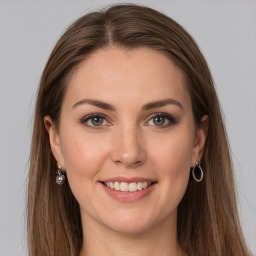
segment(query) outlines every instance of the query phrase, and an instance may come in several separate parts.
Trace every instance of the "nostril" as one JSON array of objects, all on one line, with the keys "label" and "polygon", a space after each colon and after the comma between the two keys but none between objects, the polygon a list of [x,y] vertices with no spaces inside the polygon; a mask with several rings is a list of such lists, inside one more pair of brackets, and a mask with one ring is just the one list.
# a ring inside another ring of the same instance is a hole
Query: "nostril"
[{"label": "nostril", "polygon": [[129,167],[134,167],[138,166],[142,164],[142,161],[138,160],[140,161],[133,161],[135,162],[131,161],[125,161],[117,160],[114,162],[118,165],[123,165],[128,167],[131,166]]},{"label": "nostril", "polygon": [[142,161],[136,161],[134,164],[134,165],[138,165],[142,163]]}]

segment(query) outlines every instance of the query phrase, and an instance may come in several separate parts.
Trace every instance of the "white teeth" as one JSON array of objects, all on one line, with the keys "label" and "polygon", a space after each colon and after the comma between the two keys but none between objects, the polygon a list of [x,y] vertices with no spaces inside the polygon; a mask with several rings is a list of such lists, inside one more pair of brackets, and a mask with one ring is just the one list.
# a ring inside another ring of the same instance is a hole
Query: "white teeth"
[{"label": "white teeth", "polygon": [[137,191],[137,186],[136,182],[132,182],[134,183],[130,183],[129,186],[129,192],[133,192]]},{"label": "white teeth", "polygon": [[142,190],[143,186],[143,183],[142,182],[138,182],[137,185],[137,190]]},{"label": "white teeth", "polygon": [[114,187],[114,183],[112,182],[108,182],[110,183],[109,186],[109,187],[113,189]]},{"label": "white teeth", "polygon": [[129,191],[129,184],[125,182],[121,182],[120,185],[120,190],[124,192]]},{"label": "white teeth", "polygon": [[115,181],[111,182],[105,182],[104,184],[108,187],[112,189],[124,192],[134,192],[139,191],[148,187],[153,183],[149,182],[130,182],[132,183],[122,182]]},{"label": "white teeth", "polygon": [[147,182],[143,182],[142,184],[142,188],[144,188],[144,190],[147,186]]},{"label": "white teeth", "polygon": [[119,182],[114,182],[114,189],[116,190],[120,190],[120,186]]}]

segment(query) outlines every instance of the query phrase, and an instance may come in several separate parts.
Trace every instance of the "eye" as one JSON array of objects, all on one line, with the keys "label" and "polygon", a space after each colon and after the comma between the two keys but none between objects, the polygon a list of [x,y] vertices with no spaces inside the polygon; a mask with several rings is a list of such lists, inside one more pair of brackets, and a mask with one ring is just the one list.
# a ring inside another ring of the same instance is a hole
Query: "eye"
[{"label": "eye", "polygon": [[92,114],[94,115],[87,116],[81,120],[81,123],[89,127],[90,128],[96,129],[101,127],[107,125],[108,123],[105,117],[106,116],[104,116],[100,114]]},{"label": "eye", "polygon": [[161,113],[157,113],[153,115],[148,122],[148,125],[155,126],[160,128],[161,127],[167,127],[175,123],[175,119],[171,116],[167,114]]}]

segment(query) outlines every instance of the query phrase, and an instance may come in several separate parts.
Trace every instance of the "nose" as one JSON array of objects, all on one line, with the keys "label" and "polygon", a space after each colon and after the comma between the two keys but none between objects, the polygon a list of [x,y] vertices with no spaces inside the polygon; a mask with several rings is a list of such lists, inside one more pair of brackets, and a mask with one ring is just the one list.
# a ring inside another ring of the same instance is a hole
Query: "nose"
[{"label": "nose", "polygon": [[129,127],[131,128],[119,129],[115,135],[113,144],[112,159],[117,165],[122,165],[123,167],[130,168],[134,168],[139,166],[143,164],[146,160],[146,153],[145,146],[143,142],[142,137],[140,133],[136,127]]}]

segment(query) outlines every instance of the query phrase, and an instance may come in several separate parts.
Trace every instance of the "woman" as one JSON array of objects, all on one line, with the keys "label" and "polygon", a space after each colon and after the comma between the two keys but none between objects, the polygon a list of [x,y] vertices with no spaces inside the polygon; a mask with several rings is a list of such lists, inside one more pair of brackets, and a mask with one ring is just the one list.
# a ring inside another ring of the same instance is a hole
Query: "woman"
[{"label": "woman", "polygon": [[171,19],[150,8],[133,5],[116,5],[104,11],[91,13],[82,17],[69,27],[57,43],[49,59],[42,76],[37,99],[31,154],[28,195],[28,240],[30,255],[78,255],[82,256],[101,255],[249,255],[242,234],[238,217],[229,149],[218,101],[209,69],[205,60],[193,39],[183,28]]}]

